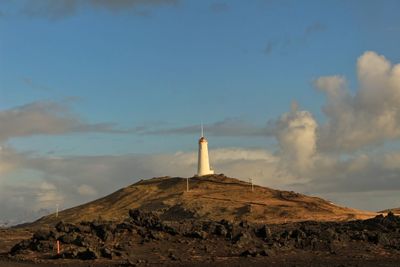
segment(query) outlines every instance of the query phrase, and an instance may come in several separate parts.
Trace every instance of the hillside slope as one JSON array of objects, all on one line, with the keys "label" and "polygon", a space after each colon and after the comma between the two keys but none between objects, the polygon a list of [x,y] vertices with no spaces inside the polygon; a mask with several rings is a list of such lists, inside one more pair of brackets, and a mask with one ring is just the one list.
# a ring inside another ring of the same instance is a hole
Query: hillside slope
[{"label": "hillside slope", "polygon": [[381,213],[386,213],[391,212],[395,214],[400,215],[400,208],[391,208],[393,209],[388,209],[378,212]]},{"label": "hillside slope", "polygon": [[189,178],[190,191],[186,193],[186,178],[172,177],[163,177],[144,180],[119,190],[103,198],[60,212],[57,219],[54,214],[44,217],[33,223],[35,225],[52,224],[62,220],[69,222],[87,221],[96,219],[119,220],[127,216],[129,209],[136,208],[152,211],[158,211],[162,219],[169,220],[178,220],[186,218],[193,218],[218,220],[225,219],[234,221],[241,220],[264,223],[282,223],[286,222],[311,220],[328,221],[358,219],[368,218],[377,215],[376,213],[363,211],[337,206],[320,198],[308,196],[292,192],[275,190],[260,186],[255,186],[252,192],[249,183],[222,175],[209,175],[211,176]]}]

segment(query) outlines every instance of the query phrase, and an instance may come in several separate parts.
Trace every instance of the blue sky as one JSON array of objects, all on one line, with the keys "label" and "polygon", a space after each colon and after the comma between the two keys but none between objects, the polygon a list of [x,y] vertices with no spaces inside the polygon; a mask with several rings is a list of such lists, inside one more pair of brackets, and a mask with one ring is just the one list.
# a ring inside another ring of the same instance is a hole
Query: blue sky
[{"label": "blue sky", "polygon": [[[119,1],[67,0],[47,1],[16,0],[0,3],[0,111],[13,110],[32,103],[55,103],[62,107],[61,116],[71,116],[82,124],[97,124],[110,123],[112,130],[67,130],[59,132],[40,130],[38,134],[8,134],[2,145],[22,154],[28,153],[34,157],[61,157],[140,154],[152,155],[195,151],[198,133],[192,129],[203,121],[213,149],[237,147],[245,149],[264,149],[279,155],[279,138],[265,130],[285,113],[290,111],[291,103],[296,100],[300,109],[309,111],[320,125],[329,121],[321,109],[327,102],[324,93],[315,89],[313,82],[321,76],[339,75],[345,77],[351,94],[356,94],[359,87],[357,76],[357,59],[367,51],[373,51],[395,64],[400,62],[400,28],[400,1],[269,1],[265,0],[239,1],[206,1],[164,0],[144,2],[136,0]],[[342,151],[341,157],[392,150],[398,146],[398,137],[388,136],[376,142],[385,145],[354,152]],[[216,129],[225,122],[232,126],[230,132],[207,131],[207,127]],[[231,134],[237,129],[259,129],[262,134]],[[45,179],[35,170],[31,177]]]},{"label": "blue sky", "polygon": [[[339,73],[349,78],[352,86],[355,82],[355,59],[367,50],[377,51],[397,63],[400,59],[397,47],[400,42],[400,19],[396,14],[399,7],[398,1],[307,1],[300,3],[293,1],[183,1],[171,6],[167,5],[138,7],[149,13],[145,16],[135,15],[135,9],[111,11],[106,9],[92,9],[86,6],[78,9],[75,14],[51,18],[40,16],[23,16],[20,10],[26,1],[11,1],[2,8],[3,17],[1,24],[1,107],[5,108],[43,99],[58,100],[71,97],[79,99],[70,106],[86,120],[96,122],[114,122],[125,128],[160,122],[175,125],[195,124],[202,120],[206,123],[231,118],[240,118],[253,121],[260,125],[286,111],[293,100],[323,119],[320,113],[321,95],[313,91],[310,81],[319,76]],[[174,146],[168,146],[156,140],[150,140],[157,143],[157,149],[150,147],[150,152],[180,150],[182,145],[173,140]],[[114,146],[104,135],[95,146],[100,146],[104,142],[110,144],[101,148],[102,153],[113,153]],[[125,141],[136,142],[143,138],[120,136]],[[147,142],[139,151],[147,153]],[[245,145],[244,140],[231,140]],[[47,145],[39,142],[41,150]],[[23,143],[22,150],[29,144]]]}]

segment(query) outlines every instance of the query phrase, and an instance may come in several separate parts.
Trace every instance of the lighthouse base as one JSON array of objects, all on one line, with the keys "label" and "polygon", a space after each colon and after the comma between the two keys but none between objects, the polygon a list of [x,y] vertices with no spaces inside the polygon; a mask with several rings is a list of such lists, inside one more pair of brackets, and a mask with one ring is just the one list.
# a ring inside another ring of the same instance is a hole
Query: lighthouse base
[{"label": "lighthouse base", "polygon": [[215,170],[208,170],[210,171],[202,172],[195,175],[199,177],[204,176],[211,175],[215,174],[214,171]]}]

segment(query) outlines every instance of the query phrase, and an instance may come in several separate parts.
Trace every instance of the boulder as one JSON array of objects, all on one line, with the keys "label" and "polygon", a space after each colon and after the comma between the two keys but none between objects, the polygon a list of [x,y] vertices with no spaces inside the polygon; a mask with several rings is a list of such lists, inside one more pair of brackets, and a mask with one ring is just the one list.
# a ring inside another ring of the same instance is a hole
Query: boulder
[{"label": "boulder", "polygon": [[41,241],[34,240],[30,245],[30,249],[33,251],[40,252],[47,252],[49,251],[53,248],[49,242]]},{"label": "boulder", "polygon": [[86,247],[88,244],[85,239],[85,236],[81,235],[77,235],[74,241],[73,242],[74,245],[82,247]]},{"label": "boulder", "polygon": [[263,225],[262,227],[256,230],[256,236],[257,236],[266,240],[271,239],[271,232],[270,228],[266,225]]},{"label": "boulder", "polygon": [[40,240],[46,240],[55,239],[55,233],[49,230],[37,230],[33,235],[33,239]]},{"label": "boulder", "polygon": [[72,233],[67,233],[63,235],[58,238],[62,243],[66,244],[70,244],[74,243],[74,242],[76,239],[76,235]]},{"label": "boulder", "polygon": [[84,251],[82,251],[78,252],[77,256],[75,256],[79,259],[84,260],[93,260],[99,258],[99,257],[96,251],[90,248],[89,248]]},{"label": "boulder", "polygon": [[162,233],[164,232],[156,231],[152,230],[154,231],[149,231],[149,235],[148,233],[149,238],[156,240],[161,240],[165,238],[164,234]]},{"label": "boulder", "polygon": [[92,230],[96,235],[98,237],[104,242],[109,240],[112,239],[113,235],[113,225],[110,223],[105,223],[93,222],[91,225]]},{"label": "boulder", "polygon": [[298,240],[298,241],[307,237],[307,236],[302,230],[298,229],[294,229],[290,234],[290,238],[292,238]]},{"label": "boulder", "polygon": [[130,210],[129,211],[129,215],[132,220],[132,222],[139,226],[147,227],[150,228],[161,228],[162,225],[159,217],[156,213],[152,212],[147,212],[140,209],[132,209]]},{"label": "boulder", "polygon": [[251,248],[249,249],[248,249],[244,251],[240,254],[240,256],[245,257],[254,257],[260,254],[258,252],[255,248]]},{"label": "boulder", "polygon": [[241,221],[239,224],[240,227],[248,229],[249,227],[250,229],[250,226],[247,221]]},{"label": "boulder", "polygon": [[223,236],[224,237],[226,236],[228,232],[224,225],[222,224],[217,224],[215,227],[214,233],[219,236]]},{"label": "boulder", "polygon": [[387,235],[383,233],[378,232],[374,234],[369,236],[369,241],[374,243],[375,244],[385,246],[389,246],[390,244],[390,240]]},{"label": "boulder", "polygon": [[189,237],[203,239],[207,239],[208,235],[207,232],[201,230],[199,231],[193,231],[190,233],[186,235]]},{"label": "boulder", "polygon": [[91,229],[92,230],[89,222],[83,222],[78,226],[77,226],[79,230],[78,232],[83,233],[91,233]]},{"label": "boulder", "polygon": [[55,227],[58,232],[70,233],[73,232],[80,232],[80,229],[76,225],[68,223],[66,223],[62,221],[61,221],[55,225],[57,226]]},{"label": "boulder", "polygon": [[15,245],[11,248],[10,253],[11,255],[15,255],[25,250],[30,248],[31,244],[31,240],[23,240]]},{"label": "boulder", "polygon": [[319,236],[320,238],[321,239],[325,241],[334,241],[338,239],[338,235],[335,231],[335,230],[331,228],[327,228],[327,229],[322,230]]},{"label": "boulder", "polygon": [[232,240],[234,244],[235,242],[235,244],[240,242],[241,243],[247,243],[252,241],[252,239],[248,232],[243,231],[239,233],[232,239]]},{"label": "boulder", "polygon": [[122,232],[126,230],[130,232],[132,232],[134,228],[135,227],[131,224],[127,222],[123,222],[116,225],[116,231],[118,232]]},{"label": "boulder", "polygon": [[114,254],[112,250],[106,247],[103,247],[100,251],[102,257],[112,259],[115,254]]},{"label": "boulder", "polygon": [[180,259],[175,255],[176,254],[171,253],[170,252],[169,257],[171,260],[176,261]]}]

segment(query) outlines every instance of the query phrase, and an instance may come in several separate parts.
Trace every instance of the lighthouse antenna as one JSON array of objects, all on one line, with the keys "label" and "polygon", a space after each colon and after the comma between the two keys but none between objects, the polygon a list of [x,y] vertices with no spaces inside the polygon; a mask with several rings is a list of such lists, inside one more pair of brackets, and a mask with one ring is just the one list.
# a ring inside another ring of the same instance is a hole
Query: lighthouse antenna
[{"label": "lighthouse antenna", "polygon": [[201,137],[204,137],[203,122],[202,121],[201,124]]}]

